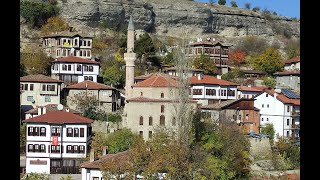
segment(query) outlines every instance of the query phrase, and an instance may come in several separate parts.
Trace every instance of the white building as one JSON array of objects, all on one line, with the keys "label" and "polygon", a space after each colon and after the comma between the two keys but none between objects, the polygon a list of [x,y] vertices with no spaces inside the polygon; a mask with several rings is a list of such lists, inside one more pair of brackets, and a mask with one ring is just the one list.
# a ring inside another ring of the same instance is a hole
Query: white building
[{"label": "white building", "polygon": [[292,71],[299,70],[300,72],[300,56],[299,56],[292,58],[285,61],[285,63],[284,70],[287,71]]},{"label": "white building", "polygon": [[22,121],[26,123],[26,173],[32,173],[30,172],[39,173],[62,174],[80,174],[79,164],[80,166],[80,160],[86,158],[86,156],[91,139],[92,131],[91,124],[93,120],[69,112],[61,111],[51,111],[39,116],[38,116]]},{"label": "white building", "polygon": [[[252,98],[257,95],[261,93],[263,90],[262,88],[258,88],[254,86],[255,87],[249,86],[238,86],[237,91],[238,94],[237,99],[244,98],[248,98],[246,99]],[[267,89],[267,87],[264,88]]]},{"label": "white building", "polygon": [[220,99],[221,101],[228,100],[237,99],[237,88],[238,84],[231,82],[219,79],[212,76],[204,75],[200,75],[196,76],[192,76],[190,79],[191,87],[191,93],[190,93],[193,99],[197,101],[203,105],[213,104],[214,103],[219,101]]},{"label": "white building", "polygon": [[300,120],[300,98],[290,98],[277,89],[275,90],[266,90],[259,95],[255,97],[254,106],[260,110],[260,125],[263,126],[268,123],[273,124],[275,130],[275,134],[279,134],[279,136],[299,138]]},{"label": "white building", "polygon": [[59,58],[52,61],[51,72],[51,77],[55,79],[63,81],[68,84],[71,83],[71,84],[76,83],[82,82],[86,80],[90,80],[94,82],[97,82],[97,78],[99,74],[100,68],[100,63],[95,61],[96,60],[90,60],[73,56],[69,56],[67,57]]},{"label": "white building", "polygon": [[[46,112],[57,111],[58,111],[57,106],[58,108],[58,104],[47,104],[49,105],[41,106],[37,106],[34,108],[26,112],[25,113],[25,119],[33,118],[34,117],[44,114],[46,114]],[[80,112],[69,108],[64,106],[62,110],[62,111],[69,112],[80,115]]]}]

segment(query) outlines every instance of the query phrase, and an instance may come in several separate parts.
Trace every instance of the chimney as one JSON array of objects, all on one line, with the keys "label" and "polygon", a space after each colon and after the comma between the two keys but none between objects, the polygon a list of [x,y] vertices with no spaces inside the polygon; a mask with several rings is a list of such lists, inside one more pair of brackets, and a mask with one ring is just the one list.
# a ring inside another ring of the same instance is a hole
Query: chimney
[{"label": "chimney", "polygon": [[42,115],[42,108],[40,107],[38,107],[38,115]]},{"label": "chimney", "polygon": [[217,75],[217,79],[221,79],[221,75]]},{"label": "chimney", "polygon": [[94,157],[94,148],[91,148],[90,153],[90,162],[93,162],[95,158]]},{"label": "chimney", "polygon": [[275,89],[274,92],[274,97],[275,99],[280,92],[281,94],[281,89]]},{"label": "chimney", "polygon": [[201,73],[196,76],[198,76],[198,80],[201,80],[202,78],[202,74]]},{"label": "chimney", "polygon": [[102,156],[106,155],[107,153],[107,146],[103,146],[102,149]]},{"label": "chimney", "polygon": [[42,114],[46,114],[46,107],[43,107],[42,110]]}]

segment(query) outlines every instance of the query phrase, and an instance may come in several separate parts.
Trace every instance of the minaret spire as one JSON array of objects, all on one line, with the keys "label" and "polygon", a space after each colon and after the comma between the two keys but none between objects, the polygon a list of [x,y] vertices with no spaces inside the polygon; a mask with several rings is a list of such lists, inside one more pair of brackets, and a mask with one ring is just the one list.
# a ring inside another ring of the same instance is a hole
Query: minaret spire
[{"label": "minaret spire", "polygon": [[134,83],[134,68],[135,64],[134,62],[136,59],[136,54],[133,52],[134,48],[134,39],[135,35],[133,19],[131,15],[128,23],[127,42],[127,51],[128,52],[124,53],[124,59],[126,63],[126,83],[125,87],[126,95],[126,99],[131,98],[132,96],[132,86]]}]

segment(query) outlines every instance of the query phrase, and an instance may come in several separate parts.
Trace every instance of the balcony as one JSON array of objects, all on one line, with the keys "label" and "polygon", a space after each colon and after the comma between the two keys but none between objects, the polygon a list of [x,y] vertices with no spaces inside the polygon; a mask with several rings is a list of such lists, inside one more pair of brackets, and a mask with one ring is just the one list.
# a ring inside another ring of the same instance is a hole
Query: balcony
[{"label": "balcony", "polygon": [[291,116],[296,117],[300,116],[300,111],[293,111],[291,114]]},{"label": "balcony", "polygon": [[300,129],[300,124],[292,124],[290,127],[290,129]]}]

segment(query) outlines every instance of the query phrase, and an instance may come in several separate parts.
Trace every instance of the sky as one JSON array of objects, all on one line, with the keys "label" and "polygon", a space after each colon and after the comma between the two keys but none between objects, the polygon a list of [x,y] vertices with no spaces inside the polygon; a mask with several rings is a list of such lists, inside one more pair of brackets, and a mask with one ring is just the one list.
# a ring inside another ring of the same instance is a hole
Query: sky
[{"label": "sky", "polygon": [[[250,3],[252,8],[256,6],[260,7],[261,11],[262,10],[266,8],[271,11],[275,11],[278,15],[292,17],[300,18],[300,0],[235,0],[238,6],[238,7],[243,8],[245,7],[245,3]],[[193,1],[200,2],[209,2],[209,0],[195,0]],[[231,7],[230,2],[233,0],[225,0],[227,1],[226,5]],[[217,2],[218,2],[218,0],[214,0]]]}]

